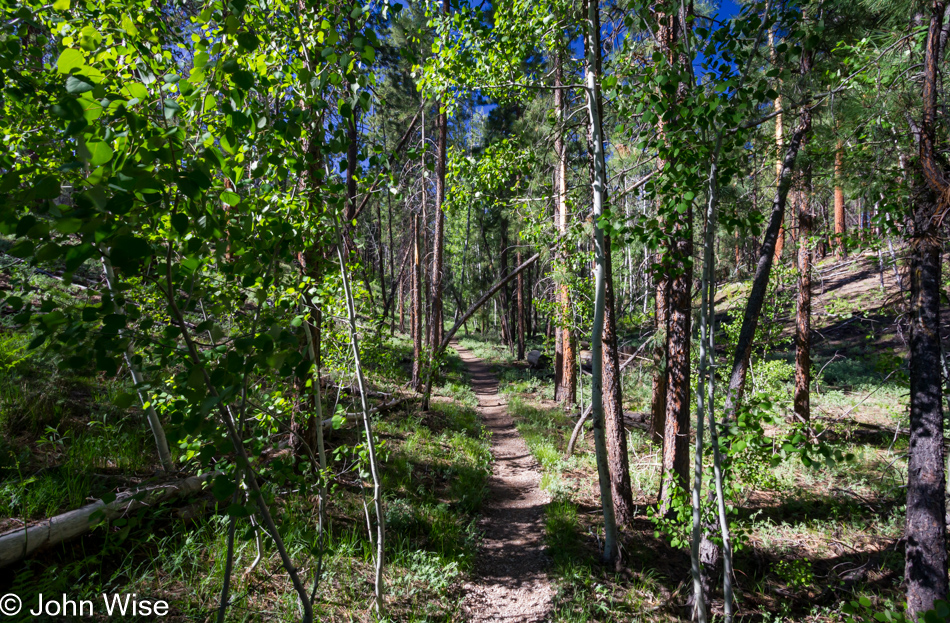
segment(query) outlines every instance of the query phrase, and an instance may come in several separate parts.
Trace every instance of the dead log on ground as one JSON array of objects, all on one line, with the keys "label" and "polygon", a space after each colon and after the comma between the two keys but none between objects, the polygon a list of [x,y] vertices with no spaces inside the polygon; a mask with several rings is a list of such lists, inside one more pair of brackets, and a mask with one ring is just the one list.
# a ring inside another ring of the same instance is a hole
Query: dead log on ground
[{"label": "dead log on ground", "polygon": [[108,504],[100,500],[81,508],[58,515],[33,525],[0,535],[0,568],[20,561],[41,548],[56,545],[80,536],[104,521],[118,518],[128,513],[147,506],[152,506],[171,499],[194,494],[200,491],[205,482],[217,473],[210,473],[200,476],[120,494],[114,501]]}]

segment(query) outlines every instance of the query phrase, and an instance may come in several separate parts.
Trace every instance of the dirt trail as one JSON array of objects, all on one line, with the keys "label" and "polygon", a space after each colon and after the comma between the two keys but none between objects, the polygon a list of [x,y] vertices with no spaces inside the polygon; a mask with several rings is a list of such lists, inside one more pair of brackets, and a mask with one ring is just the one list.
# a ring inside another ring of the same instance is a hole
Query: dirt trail
[{"label": "dirt trail", "polygon": [[523,438],[519,435],[498,391],[498,382],[489,370],[488,365],[468,351],[453,343],[466,367],[479,402],[478,411],[486,427],[492,434],[492,450],[495,460],[480,526],[484,536],[476,563],[475,578],[464,586],[465,592],[462,608],[468,620],[479,622],[526,623],[546,620],[551,608],[553,590],[545,572],[548,561],[543,552],[544,507],[551,500],[539,487],[541,469],[528,450]]}]

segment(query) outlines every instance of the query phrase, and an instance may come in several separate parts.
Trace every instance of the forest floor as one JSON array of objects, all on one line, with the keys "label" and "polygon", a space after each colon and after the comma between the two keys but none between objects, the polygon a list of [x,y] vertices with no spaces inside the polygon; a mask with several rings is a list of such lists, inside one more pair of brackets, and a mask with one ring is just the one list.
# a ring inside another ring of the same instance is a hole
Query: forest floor
[{"label": "forest floor", "polygon": [[[791,452],[785,445],[801,430],[791,413],[794,349],[795,278],[790,267],[778,265],[762,320],[747,396],[758,400],[767,445],[734,453],[731,491],[739,619],[743,621],[843,621],[842,604],[860,599],[872,604],[861,617],[902,610],[903,539],[908,413],[906,337],[897,272],[872,252],[839,261],[830,257],[816,264],[814,281],[812,424],[821,444],[806,448],[807,466],[798,447]],[[659,450],[641,429],[629,429],[628,445],[636,518],[622,530],[623,570],[618,574],[601,566],[597,559],[602,542],[602,522],[593,449],[588,431],[571,458],[563,455],[578,412],[553,401],[551,370],[533,370],[495,342],[471,335],[461,338],[460,344],[491,363],[518,429],[542,469],[541,486],[553,499],[546,509],[545,538],[552,563],[549,575],[556,591],[550,621],[673,621],[688,618],[687,601],[690,591],[688,550],[674,543],[686,537],[685,527],[659,521],[652,514],[659,482]],[[730,356],[749,282],[740,280],[723,287],[718,298],[717,335],[720,357]],[[629,367],[622,378],[625,410],[649,411],[652,367],[645,362]],[[649,326],[620,327],[634,349],[650,336]],[[582,377],[582,404],[589,404],[589,376]],[[722,616],[721,591],[711,603],[712,614]],[[543,350],[546,343],[539,337],[532,345]],[[904,293],[910,282],[901,270]]]},{"label": "forest floor", "polygon": [[[593,448],[587,433],[571,458],[563,454],[578,412],[554,402],[550,370],[531,370],[492,337],[463,336],[448,354],[428,412],[406,391],[412,350],[407,336],[384,337],[377,333],[365,341],[367,377],[374,391],[411,398],[376,420],[386,502],[388,606],[393,621],[529,620],[525,612],[556,623],[599,621],[674,621],[686,614],[689,560],[686,549],[672,543],[685,532],[651,517],[659,479],[659,450],[640,429],[630,429],[628,439],[636,518],[623,532],[624,569],[617,574],[598,563],[603,529]],[[794,272],[777,265],[747,394],[761,400],[770,446],[734,454],[733,494],[739,612],[741,621],[842,621],[841,603],[866,597],[877,611],[900,610],[907,439],[907,354],[898,275],[887,265],[882,278],[877,254],[818,262],[815,279],[812,422],[825,448],[843,458],[826,462],[821,455],[809,466],[782,445],[798,429],[790,414],[793,361]],[[0,317],[0,520],[0,532],[79,507],[92,499],[163,479],[140,410],[117,407],[114,397],[129,390],[128,379],[63,372],[48,353],[26,349],[31,337]],[[130,592],[170,601],[172,612],[164,621],[205,621],[216,607],[223,575],[227,519],[210,494],[191,505],[130,516],[0,571],[0,594],[18,592],[28,604],[39,593],[98,599],[101,593]],[[328,433],[327,445],[334,464],[322,580],[315,608],[320,621],[366,621],[372,592],[372,546],[366,534],[364,507],[368,483],[361,473],[358,427],[345,427]],[[229,622],[296,619],[295,596],[268,541],[258,564],[254,529],[240,523]],[[305,577],[315,576],[313,482],[275,479],[264,484],[274,500],[287,542]],[[720,289],[717,341],[726,357],[749,282],[740,279]],[[641,360],[623,373],[624,404],[631,411],[648,410],[652,365]],[[344,364],[327,380],[344,412],[358,408]],[[267,439],[261,461],[287,460],[286,434],[277,432]],[[650,336],[649,326],[621,326],[634,349]],[[329,367],[348,346],[330,335],[326,349]],[[36,286],[58,288],[59,282],[33,274]],[[582,377],[582,402],[589,404],[589,377]],[[532,345],[550,353],[550,345],[538,336]]]},{"label": "forest floor", "polygon": [[478,411],[486,428],[491,434],[491,446],[494,462],[479,526],[483,536],[475,564],[475,575],[464,587],[466,595],[462,607],[471,621],[525,623],[546,620],[552,603],[552,588],[546,576],[547,558],[544,553],[544,525],[545,507],[551,498],[540,489],[540,466],[531,454],[507,411],[505,402],[498,392],[498,382],[485,363],[470,352],[456,345],[456,349],[466,366],[470,382],[479,402]]}]

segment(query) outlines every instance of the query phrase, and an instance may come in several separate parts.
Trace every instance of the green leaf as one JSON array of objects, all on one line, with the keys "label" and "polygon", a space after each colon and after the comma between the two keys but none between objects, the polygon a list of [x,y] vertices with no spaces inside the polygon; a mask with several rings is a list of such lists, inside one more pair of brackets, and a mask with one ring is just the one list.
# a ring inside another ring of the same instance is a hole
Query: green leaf
[{"label": "green leaf", "polygon": [[123,85],[122,92],[123,96],[130,100],[133,99],[137,99],[141,101],[149,99],[149,92],[146,86],[139,82],[132,82]]},{"label": "green leaf", "polygon": [[194,273],[199,265],[199,259],[195,257],[189,257],[181,261],[181,265],[185,272],[189,273]]},{"label": "green leaf", "polygon": [[70,0],[56,0],[52,6],[54,10],[59,11],[68,11],[70,8],[70,4],[71,4]]},{"label": "green leaf", "polygon": [[59,73],[68,74],[73,70],[81,67],[86,63],[83,54],[78,50],[70,48],[63,51],[60,55],[57,61],[57,68]]},{"label": "green leaf", "polygon": [[105,141],[95,141],[93,142],[87,142],[86,147],[89,152],[89,161],[92,166],[97,167],[107,163],[112,159],[114,151]]},{"label": "green leaf", "polygon": [[119,394],[113,399],[113,403],[120,409],[127,409],[131,407],[135,401],[135,395],[131,393],[124,392]]},{"label": "green leaf", "polygon": [[126,33],[132,36],[136,36],[138,34],[138,30],[134,23],[128,15],[123,15],[121,23],[122,29],[126,31]]},{"label": "green leaf", "polygon": [[240,47],[249,52],[252,52],[256,50],[259,44],[259,40],[253,33],[247,32],[243,32],[237,35],[237,40]]},{"label": "green leaf", "polygon": [[252,516],[253,512],[244,506],[240,504],[232,504],[227,507],[226,512],[229,517],[235,517],[239,518]]},{"label": "green leaf", "polygon": [[66,323],[66,318],[63,312],[59,310],[55,310],[41,317],[42,323],[48,328],[52,328],[60,325]]},{"label": "green leaf", "polygon": [[254,77],[251,72],[244,70],[239,70],[234,73],[232,77],[236,85],[245,90],[250,90],[254,85]]},{"label": "green leaf", "polygon": [[121,268],[134,268],[137,262],[152,255],[152,247],[144,240],[131,235],[121,235],[116,237],[110,250],[110,258],[115,265]]},{"label": "green leaf", "polygon": [[33,188],[35,198],[40,199],[53,199],[59,196],[61,192],[61,187],[59,181],[54,176],[44,176],[35,183]]},{"label": "green leaf", "polygon": [[171,224],[179,235],[184,235],[188,229],[188,218],[186,214],[178,212],[173,214],[171,217]]},{"label": "green leaf", "polygon": [[90,80],[84,76],[74,75],[70,75],[66,81],[66,91],[76,95],[93,90],[94,86]]},{"label": "green leaf", "polygon": [[241,200],[239,195],[231,191],[225,191],[221,193],[220,198],[222,202],[229,206],[235,206],[239,204]]},{"label": "green leaf", "polygon": [[58,221],[54,224],[54,229],[64,234],[72,234],[78,232],[83,224],[83,220],[76,218],[66,218]]},{"label": "green leaf", "polygon": [[176,115],[180,109],[180,105],[174,100],[167,97],[164,101],[164,116],[167,121],[171,121]]},{"label": "green leaf", "polygon": [[227,476],[222,474],[215,478],[211,487],[212,493],[217,500],[223,501],[231,497],[236,490],[236,486],[232,480]]},{"label": "green leaf", "polygon": [[228,128],[220,138],[220,143],[223,150],[227,153],[232,155],[236,153],[236,143],[237,141],[234,132],[231,128]]},{"label": "green leaf", "polygon": [[120,314],[109,314],[103,318],[103,333],[108,334],[115,335],[125,328],[127,320],[127,316]]}]

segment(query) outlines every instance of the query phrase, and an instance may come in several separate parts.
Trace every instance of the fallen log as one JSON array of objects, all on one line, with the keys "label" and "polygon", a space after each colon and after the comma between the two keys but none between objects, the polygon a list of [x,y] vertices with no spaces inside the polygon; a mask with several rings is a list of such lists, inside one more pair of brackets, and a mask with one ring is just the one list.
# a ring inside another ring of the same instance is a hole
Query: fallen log
[{"label": "fallen log", "polygon": [[190,477],[176,482],[153,486],[121,494],[115,500],[108,504],[100,500],[75,510],[58,515],[33,525],[0,535],[0,568],[20,561],[39,549],[59,544],[79,536],[90,530],[104,521],[118,518],[130,512],[175,498],[199,492],[206,481],[218,474],[214,472],[195,477]]},{"label": "fallen log", "polygon": [[[390,410],[410,399],[406,396],[403,396],[382,404],[369,410],[368,413],[370,415],[381,412]],[[344,422],[349,422],[362,421],[363,417],[362,413],[347,413],[344,417]],[[333,418],[323,420],[322,425],[325,430],[331,428],[332,428]]]}]

